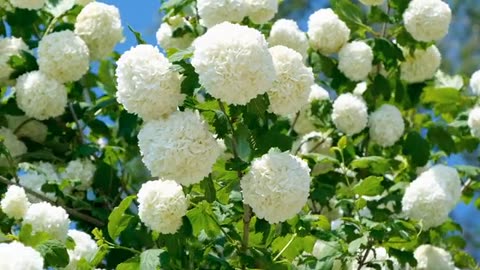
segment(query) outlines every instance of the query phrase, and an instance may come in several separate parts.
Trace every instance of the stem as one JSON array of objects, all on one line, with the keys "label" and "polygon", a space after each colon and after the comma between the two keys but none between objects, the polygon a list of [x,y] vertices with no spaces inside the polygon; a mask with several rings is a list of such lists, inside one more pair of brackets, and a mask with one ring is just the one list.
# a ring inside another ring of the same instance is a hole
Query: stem
[{"label": "stem", "polygon": [[472,182],[473,182],[471,178],[469,178],[464,184],[461,189],[461,193],[463,194],[468,187],[469,187]]},{"label": "stem", "polygon": [[73,117],[77,127],[78,132],[79,130],[79,135],[81,139],[82,143],[86,142],[85,137],[84,139],[83,129],[77,116],[73,107],[72,103],[69,103],[68,106],[71,113]]},{"label": "stem", "polygon": [[135,254],[141,254],[141,252],[137,250],[130,248],[126,247],[113,243],[109,242],[105,240],[104,240],[111,248],[115,249],[119,249],[129,251]]},{"label": "stem", "polygon": [[296,234],[297,233],[293,234],[291,238],[278,254],[273,258],[273,261],[276,261],[281,255],[291,244],[296,237],[298,235]]},{"label": "stem", "polygon": [[297,112],[294,119],[288,132],[287,135],[291,135],[298,120],[300,115],[300,111],[298,112]]},{"label": "stem", "polygon": [[368,247],[365,252],[363,256],[360,260],[358,265],[357,270],[361,270],[362,268],[365,264],[365,262],[368,256],[369,252],[371,249],[372,248]]},{"label": "stem", "polygon": [[34,121],[34,119],[32,118],[30,118],[24,121],[18,126],[17,127],[14,131],[14,135],[15,133],[17,136],[17,134],[20,130],[23,127],[30,122]]},{"label": "stem", "polygon": [[49,34],[52,30],[54,26],[58,19],[58,17],[54,17],[50,22],[45,31],[42,37],[42,38]]}]

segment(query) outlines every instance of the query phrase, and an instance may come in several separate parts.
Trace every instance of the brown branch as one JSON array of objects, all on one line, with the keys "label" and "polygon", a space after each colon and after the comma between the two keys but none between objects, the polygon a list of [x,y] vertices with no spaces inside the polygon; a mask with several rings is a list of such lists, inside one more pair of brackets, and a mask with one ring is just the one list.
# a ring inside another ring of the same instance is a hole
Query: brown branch
[{"label": "brown branch", "polygon": [[77,116],[73,107],[72,103],[68,103],[68,106],[71,113],[73,117],[76,124],[79,135],[81,139],[81,142],[84,143],[86,142],[83,132],[83,129]]}]

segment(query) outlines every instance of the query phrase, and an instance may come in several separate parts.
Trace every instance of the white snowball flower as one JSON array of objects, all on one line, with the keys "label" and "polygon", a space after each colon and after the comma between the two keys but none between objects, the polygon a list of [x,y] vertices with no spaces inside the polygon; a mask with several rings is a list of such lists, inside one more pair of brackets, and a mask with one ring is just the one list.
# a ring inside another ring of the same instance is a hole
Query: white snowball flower
[{"label": "white snowball flower", "polygon": [[205,34],[194,41],[194,53],[191,62],[199,76],[200,83],[205,87],[206,91],[214,97],[230,104],[238,104],[243,105],[258,95],[263,94],[272,87],[273,83],[276,78],[274,64],[268,49],[267,43],[263,35],[255,29],[226,22],[217,25],[208,30]]},{"label": "white snowball flower", "polygon": [[66,240],[68,231],[70,224],[69,216],[63,208],[54,206],[46,202],[39,202],[31,205],[27,211],[23,220],[23,224],[30,224],[32,227],[32,233],[45,232],[49,234],[53,238],[62,241]]},{"label": "white snowball flower", "polygon": [[42,270],[44,266],[44,260],[40,253],[34,249],[30,247],[26,246],[19,242],[14,242],[8,243],[0,243],[0,269],[5,270]]},{"label": "white snowball flower", "polygon": [[332,119],[337,129],[350,136],[356,134],[360,132],[367,126],[368,118],[367,106],[362,98],[349,93],[347,93],[339,96],[335,101],[333,105]]},{"label": "white snowball flower", "polygon": [[42,8],[45,4],[46,0],[9,0],[13,7],[19,8],[21,9],[38,10]]},{"label": "white snowball flower", "polygon": [[[53,200],[55,199],[55,193],[44,193],[41,189],[44,184],[48,182],[51,183],[60,183],[60,180],[54,167],[51,163],[41,162],[32,164],[26,163],[20,163],[19,167],[24,169],[22,173],[18,174],[19,182],[21,185],[46,196],[47,197]],[[30,200],[34,202],[38,202],[41,201],[37,198],[29,195]]]},{"label": "white snowball flower", "polygon": [[480,96],[480,70],[478,70],[472,74],[470,81],[470,86],[472,91],[474,95],[479,96]]},{"label": "white snowball flower", "polygon": [[85,42],[79,37],[69,30],[64,30],[66,31],[54,32],[45,36],[40,40],[38,48],[38,63],[40,71],[49,76],[62,83],[66,82],[77,81],[85,74],[86,74],[89,68],[89,50]]},{"label": "white snowball flower", "polygon": [[405,128],[405,124],[401,113],[397,107],[388,104],[384,104],[374,112],[370,115],[369,122],[370,133],[370,137],[372,141],[383,147],[388,147],[393,145],[400,139],[404,132]]},{"label": "white snowball flower", "polygon": [[440,66],[441,62],[441,56],[440,52],[436,46],[432,45],[425,50],[420,49],[416,49],[413,55],[410,55],[409,50],[404,48],[403,49],[405,61],[401,63],[401,79],[409,83],[418,83],[433,78],[435,74]]},{"label": "white snowball flower", "polygon": [[233,22],[241,22],[247,13],[247,9],[246,0],[197,0],[197,7],[200,18],[201,18],[200,23],[205,26],[209,28],[215,25],[226,21]]},{"label": "white snowball flower", "polygon": [[413,38],[419,41],[428,42],[439,40],[443,38],[447,35],[452,16],[451,11],[447,3],[445,3],[441,0],[412,0],[403,14],[403,18],[406,30],[411,34]]},{"label": "white snowball flower", "polygon": [[472,135],[478,138],[480,138],[480,107],[476,107],[470,111],[468,119],[468,125],[470,129]]},{"label": "white snowball flower", "polygon": [[192,111],[178,112],[173,113],[166,119],[147,122],[140,131],[138,135],[140,149],[142,156],[142,160],[153,176],[173,179],[179,183],[187,186],[199,182],[212,171],[212,167],[221,153],[221,149],[214,137],[209,131],[208,126],[201,118],[198,113]]},{"label": "white snowball flower", "polygon": [[121,22],[120,14],[118,8],[112,5],[108,5],[104,3],[96,2],[91,2],[84,7],[76,18],[75,29],[75,33],[84,40],[90,51],[90,58],[94,60],[100,60],[107,57],[111,53],[113,52],[115,46],[124,39],[123,34],[123,28]]},{"label": "white snowball flower", "polygon": [[283,116],[288,116],[297,112],[308,103],[308,97],[310,93],[312,84],[314,83],[314,76],[311,68],[304,65],[302,57],[299,53],[285,46],[276,46],[269,49],[273,59],[277,79],[275,81],[272,88],[267,91],[270,103],[269,110],[274,113]]},{"label": "white snowball flower", "polygon": [[75,0],[75,4],[82,6],[85,6],[90,3],[96,0]]},{"label": "white snowball flower", "polygon": [[179,73],[171,69],[172,65],[165,56],[162,55],[157,48],[150,45],[141,44],[124,53],[117,62],[117,67],[116,71],[118,90],[116,94],[118,100],[129,112],[137,114],[145,120],[154,120],[168,115],[177,110],[177,107],[183,103],[184,96],[181,92],[181,83],[182,79]]},{"label": "white snowball flower", "polygon": [[91,186],[96,169],[96,166],[90,160],[86,159],[77,159],[69,162],[65,170],[62,174],[62,178],[71,180],[80,183],[76,188],[80,190],[86,190]]},{"label": "white snowball flower", "polygon": [[272,149],[268,153],[253,161],[249,172],[240,181],[244,202],[252,207],[253,212],[260,218],[267,220],[270,224],[281,222],[293,217],[298,213],[307,202],[309,194],[309,189],[311,180],[307,163],[299,158],[287,153],[282,153],[276,150]]},{"label": "white snowball flower", "polygon": [[430,245],[421,245],[414,251],[414,256],[417,261],[417,265],[416,269],[421,270],[456,270],[451,254],[449,252],[441,248]]},{"label": "white snowball flower", "polygon": [[175,48],[182,50],[187,48],[193,43],[194,37],[192,33],[187,33],[180,37],[173,37],[173,33],[175,29],[167,23],[162,23],[156,34],[157,43],[164,49]]},{"label": "white snowball flower", "polygon": [[455,169],[442,165],[436,165],[419,175],[406,189],[402,202],[402,209],[406,216],[412,219],[422,221],[423,227],[427,229],[438,226],[445,222],[448,218],[449,213],[459,201],[461,193],[461,184],[458,174]]},{"label": "white snowball flower", "polygon": [[[12,157],[16,158],[26,153],[27,152],[27,148],[24,143],[19,140],[12,130],[4,127],[0,127],[0,139],[7,149]],[[0,157],[0,160],[3,160],[5,158],[2,154],[2,157]]]},{"label": "white snowball flower", "polygon": [[325,100],[329,100],[329,94],[327,90],[318,85],[314,84],[311,88],[308,100],[308,104],[305,105],[300,111],[297,117],[294,116],[290,117],[291,123],[295,122],[293,129],[294,129],[296,133],[301,134],[305,134],[316,130],[316,128],[312,121],[310,117],[311,113],[311,104],[315,99],[320,101]]},{"label": "white snowball flower", "polygon": [[322,87],[316,84],[313,84],[311,87],[310,94],[309,92],[308,102],[314,102],[312,101],[317,100],[321,101],[324,100],[329,100],[330,98],[328,91],[326,90]]},{"label": "white snowball flower", "polygon": [[80,260],[85,259],[88,263],[93,259],[98,250],[98,247],[96,243],[89,234],[76,230],[69,230],[67,235],[73,239],[75,243],[75,246],[73,250],[67,250],[70,260],[68,265],[63,269],[68,270],[73,270],[77,269],[77,265]]},{"label": "white snowball flower", "polygon": [[268,40],[269,46],[273,47],[279,45],[285,46],[296,51],[302,55],[303,59],[307,59],[307,52],[309,44],[306,34],[300,30],[298,25],[295,21],[286,19],[280,19],[275,22],[272,26]]},{"label": "white snowball flower", "polygon": [[329,8],[325,9],[321,9],[312,14],[309,18],[308,25],[308,34],[311,47],[323,54],[331,54],[339,51],[349,39],[350,34],[350,30],[344,22],[334,13],[332,9]]},{"label": "white snowball flower", "polygon": [[23,188],[13,185],[10,186],[5,194],[5,197],[1,201],[0,206],[1,204],[1,209],[8,217],[12,218],[19,219],[23,218],[29,207],[30,203]]},{"label": "white snowball flower", "polygon": [[365,80],[368,76],[372,69],[373,55],[373,51],[369,45],[362,41],[354,41],[347,44],[339,51],[339,62],[338,67],[341,72],[348,78],[353,81],[360,81]]},{"label": "white snowball flower", "polygon": [[188,206],[188,202],[184,194],[181,186],[174,181],[170,180],[157,180],[144,183],[138,193],[139,211],[139,217],[144,224],[154,231],[164,234],[173,234],[182,226],[182,217],[186,215]]},{"label": "white snowball flower", "polygon": [[6,115],[8,126],[11,130],[16,130],[16,135],[21,138],[28,138],[35,142],[42,143],[45,141],[48,133],[48,127],[44,124],[36,120],[31,119],[26,116],[20,116]]},{"label": "white snowball flower", "polygon": [[[399,270],[403,269],[397,260],[393,257],[389,256],[385,248],[381,247],[377,247],[372,250],[369,250],[365,260],[366,263],[374,263],[378,265],[380,265],[382,270]],[[358,264],[357,260],[353,260],[353,262],[350,267],[351,270],[355,270],[359,269],[364,270],[373,270],[378,268],[369,267],[365,266],[358,268]],[[387,261],[391,261],[393,265],[393,268],[389,268]],[[362,255],[362,257],[364,256],[366,251],[364,251]]]},{"label": "white snowball flower", "polygon": [[360,0],[361,3],[365,5],[372,6],[376,6],[381,5],[383,4],[385,0]]},{"label": "white snowball flower", "polygon": [[8,81],[11,75],[14,70],[10,66],[8,62],[12,56],[17,55],[21,53],[21,51],[28,51],[29,49],[28,47],[21,38],[11,37],[7,38],[0,38],[0,83]]},{"label": "white snowball flower", "polygon": [[278,0],[245,0],[247,7],[247,14],[251,21],[257,24],[264,24],[273,18],[278,11]]},{"label": "white snowball flower", "polygon": [[40,120],[44,120],[50,118],[60,116],[64,111],[67,104],[67,91],[66,87],[57,81],[51,78],[39,71],[31,71],[33,72],[26,73],[17,78],[17,82],[15,86],[16,97],[19,108],[25,112],[27,116]]}]

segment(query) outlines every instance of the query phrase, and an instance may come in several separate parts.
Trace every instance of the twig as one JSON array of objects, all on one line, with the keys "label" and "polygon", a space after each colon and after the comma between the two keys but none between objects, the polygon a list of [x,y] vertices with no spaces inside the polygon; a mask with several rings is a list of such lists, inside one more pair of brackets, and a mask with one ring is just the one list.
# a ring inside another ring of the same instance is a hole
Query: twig
[{"label": "twig", "polygon": [[469,178],[463,185],[461,189],[461,193],[465,193],[463,192],[469,187],[472,182],[473,182],[471,178]]},{"label": "twig", "polygon": [[68,103],[68,106],[71,113],[73,117],[77,127],[78,132],[79,130],[79,135],[81,139],[82,143],[86,142],[83,132],[83,129],[77,116],[73,107],[72,103]]},{"label": "twig", "polygon": [[365,264],[365,262],[368,256],[369,252],[371,248],[369,247],[368,247],[363,255],[363,257],[361,257],[358,265],[357,270],[361,270]]},{"label": "twig", "polygon": [[287,134],[287,135],[291,135],[298,120],[300,115],[300,111],[298,112],[297,112],[292,123],[290,128]]},{"label": "twig", "polygon": [[14,131],[14,135],[15,133],[17,136],[17,134],[20,130],[23,127],[30,122],[34,121],[34,119],[32,118],[30,118],[24,121],[19,125],[18,125]]}]

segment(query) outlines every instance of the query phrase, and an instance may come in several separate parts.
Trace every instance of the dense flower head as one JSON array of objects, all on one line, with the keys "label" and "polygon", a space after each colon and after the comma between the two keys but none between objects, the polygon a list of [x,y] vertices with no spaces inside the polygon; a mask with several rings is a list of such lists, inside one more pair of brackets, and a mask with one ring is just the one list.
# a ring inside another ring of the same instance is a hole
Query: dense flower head
[{"label": "dense flower head", "polygon": [[372,141],[384,147],[388,147],[393,145],[400,139],[404,132],[405,128],[405,124],[401,113],[397,107],[388,104],[384,104],[378,109],[370,115],[369,119],[370,137]]},{"label": "dense flower head", "polygon": [[190,33],[186,33],[180,37],[174,37],[173,34],[175,28],[166,22],[163,22],[160,26],[156,33],[156,37],[158,45],[164,49],[174,48],[181,49],[185,49],[189,47],[192,43],[194,39],[194,35]]},{"label": "dense flower head", "polygon": [[214,97],[230,104],[238,104],[243,105],[258,95],[263,94],[272,87],[273,83],[276,78],[275,73],[275,69],[272,57],[269,52],[267,43],[263,35],[259,31],[248,27],[226,22],[217,25],[211,28],[202,36],[196,39],[194,43],[194,53],[191,62],[199,76],[200,83],[205,87],[206,91]]},{"label": "dense flower head", "polygon": [[386,1],[384,0],[360,0],[361,3],[365,5],[372,6],[376,6],[381,5]]},{"label": "dense flower head", "polygon": [[203,25],[207,27],[211,27],[215,25],[226,21],[233,22],[241,22],[247,14],[247,9],[246,0],[197,0],[197,6],[198,12],[201,19],[200,22]]},{"label": "dense flower head", "polygon": [[11,130],[16,130],[17,137],[22,138],[28,138],[35,142],[42,143],[45,141],[48,134],[48,127],[40,121],[34,120],[26,116],[22,116],[6,115],[8,126]]},{"label": "dense flower head", "polygon": [[151,121],[146,123],[141,130],[138,135],[140,151],[145,165],[155,177],[161,177],[174,180],[183,185],[187,186],[199,182],[212,171],[212,167],[222,152],[220,147],[215,139],[208,129],[208,125],[201,118],[198,113],[191,111],[186,111],[182,112],[178,111],[171,114],[168,118],[155,121]]},{"label": "dense flower head", "polygon": [[341,72],[348,78],[353,81],[360,81],[365,80],[372,69],[373,55],[373,51],[369,45],[362,41],[354,41],[347,44],[339,51],[339,63],[338,67]]},{"label": "dense flower head", "polygon": [[412,0],[403,14],[403,18],[406,30],[411,34],[413,38],[419,41],[428,42],[439,40],[447,35],[452,16],[451,11],[447,3],[446,3],[441,0]]},{"label": "dense flower head", "polygon": [[432,45],[425,50],[420,49],[416,49],[411,56],[408,49],[403,48],[404,55],[405,61],[401,63],[401,79],[409,83],[415,83],[422,82],[426,80],[432,79],[440,66],[441,62],[441,55],[439,49],[434,45]]},{"label": "dense flower head", "polygon": [[456,270],[451,254],[447,251],[441,248],[430,245],[426,245],[422,245],[418,247],[414,252],[414,256],[417,262],[417,266],[416,269],[421,270]]},{"label": "dense flower head", "polygon": [[123,39],[123,28],[121,24],[120,14],[117,7],[103,3],[97,2],[91,2],[84,7],[76,18],[75,29],[75,33],[84,40],[90,52],[90,58],[96,60],[100,60],[107,57],[113,50],[117,43],[121,42]]},{"label": "dense flower head", "polygon": [[273,224],[274,223],[282,222],[296,215],[308,201],[310,182],[310,170],[306,162],[295,156],[272,149],[266,154],[252,162],[250,170],[240,181],[244,202],[252,207],[253,212],[260,218],[262,218]]},{"label": "dense flower head", "polygon": [[65,270],[73,270],[77,269],[77,265],[81,259],[85,259],[88,263],[93,259],[98,250],[98,247],[96,243],[89,234],[76,230],[68,230],[67,235],[74,240],[75,246],[73,250],[68,249],[69,260],[69,264],[65,268]]},{"label": "dense flower head", "polygon": [[8,189],[0,203],[1,209],[8,217],[12,218],[19,219],[23,218],[29,207],[30,203],[23,188],[13,185],[8,188]]},{"label": "dense flower head", "polygon": [[9,0],[13,7],[20,8],[20,9],[37,10],[42,8],[45,4],[46,0]]},{"label": "dense flower head", "polygon": [[139,217],[144,224],[154,231],[164,234],[173,234],[182,226],[182,217],[186,215],[188,206],[188,202],[184,194],[181,186],[174,181],[170,180],[157,180],[155,181],[149,181],[143,184],[138,194],[139,210]]},{"label": "dense flower head", "polygon": [[77,183],[78,181],[79,185],[75,187],[80,190],[86,190],[91,186],[96,169],[95,164],[88,159],[76,159],[71,161],[70,161],[62,174],[62,179],[68,179]]},{"label": "dense flower head", "polygon": [[247,15],[250,19],[252,21],[257,24],[265,24],[274,17],[278,10],[278,0],[245,0],[247,7]]},{"label": "dense flower head", "polygon": [[329,100],[329,94],[327,90],[316,84],[312,84],[308,99],[308,103],[299,111],[298,116],[294,116],[290,117],[292,124],[294,124],[293,128],[297,134],[305,134],[316,130],[316,128],[312,121],[311,116],[311,103],[316,100],[322,101],[323,100]]},{"label": "dense flower head", "polygon": [[323,54],[331,54],[339,51],[349,39],[350,34],[350,30],[344,22],[334,13],[332,9],[329,8],[325,9],[321,9],[312,14],[309,18],[308,25],[308,34],[311,47]]},{"label": "dense flower head", "polygon": [[476,95],[476,96],[480,96],[480,70],[477,70],[477,71],[473,73],[470,79],[470,87],[472,91],[472,93]]},{"label": "dense flower head", "polygon": [[455,169],[442,165],[436,165],[419,175],[406,189],[402,202],[402,209],[406,216],[413,219],[421,221],[425,229],[438,226],[445,222],[448,218],[448,215],[458,202],[461,194],[461,183],[458,174]]},{"label": "dense flower head", "polygon": [[65,86],[50,77],[39,71],[31,71],[33,72],[26,73],[17,78],[17,82],[15,86],[16,100],[19,108],[23,110],[27,116],[40,120],[43,120],[61,115],[64,111],[67,104],[67,90]]},{"label": "dense flower head", "polygon": [[283,116],[288,116],[297,112],[308,103],[308,97],[310,93],[312,84],[314,83],[313,73],[311,68],[304,65],[302,57],[299,53],[285,46],[276,46],[269,49],[273,59],[277,79],[275,81],[272,88],[267,91],[270,103],[269,110],[276,114]]},{"label": "dense flower head", "polygon": [[272,26],[268,40],[269,46],[273,47],[279,45],[285,46],[296,51],[302,55],[303,59],[307,59],[307,52],[309,44],[306,34],[300,30],[298,25],[295,21],[287,19],[280,19],[275,22]]},{"label": "dense flower head", "polygon": [[86,74],[89,68],[89,50],[85,42],[79,37],[69,30],[65,30],[63,31],[50,33],[42,38],[39,43],[38,50],[38,63],[40,71],[54,79],[62,83],[66,82],[77,81],[85,74]]},{"label": "dense flower head", "polygon": [[177,107],[183,103],[184,96],[181,92],[181,83],[182,79],[179,73],[171,69],[172,64],[159,52],[158,48],[148,45],[141,44],[129,50],[123,54],[117,62],[117,67],[116,71],[118,90],[116,94],[118,102],[123,104],[126,110],[132,113],[136,113],[145,120],[154,120],[168,115],[177,110]]},{"label": "dense flower head", "polygon": [[[20,163],[18,167],[23,168],[23,172],[18,174],[19,182],[21,185],[41,194],[42,194],[51,199],[55,199],[55,193],[44,193],[42,190],[42,186],[48,182],[53,183],[60,183],[60,178],[59,178],[55,168],[51,163],[43,162],[39,162],[31,164],[27,163]],[[30,200],[34,202],[40,201],[34,196],[29,196]]]},{"label": "dense flower head", "polygon": [[[12,157],[15,158],[24,154],[27,152],[27,148],[25,144],[17,138],[17,137],[13,132],[12,130],[4,127],[0,127],[0,139],[7,149]],[[0,161],[4,159],[4,158],[3,154],[1,158],[0,156]],[[0,166],[2,163],[4,162],[0,162]]]},{"label": "dense flower head", "polygon": [[42,232],[48,233],[52,238],[62,241],[66,240],[68,231],[70,224],[69,216],[64,209],[60,207],[54,206],[46,202],[41,202],[32,204],[27,211],[23,220],[23,224],[31,224],[33,233]]},{"label": "dense flower head", "polygon": [[21,51],[28,51],[29,49],[25,42],[21,38],[11,37],[6,38],[0,38],[0,84],[4,83],[4,82],[8,81],[13,71],[9,64],[9,61],[12,56],[17,55],[21,53]]},{"label": "dense flower head", "polygon": [[19,242],[14,241],[10,243],[0,243],[0,269],[5,270],[42,270],[44,266],[44,260],[40,253],[31,247],[26,246]]},{"label": "dense flower head", "polygon": [[332,119],[337,129],[350,136],[358,133],[362,131],[367,125],[368,119],[368,115],[367,106],[365,102],[362,98],[349,93],[347,93],[339,96],[335,101],[333,105]]},{"label": "dense flower head", "polygon": [[476,137],[480,138],[480,107],[476,107],[470,111],[469,114],[468,118],[468,122],[467,122],[470,129],[472,135]]}]

